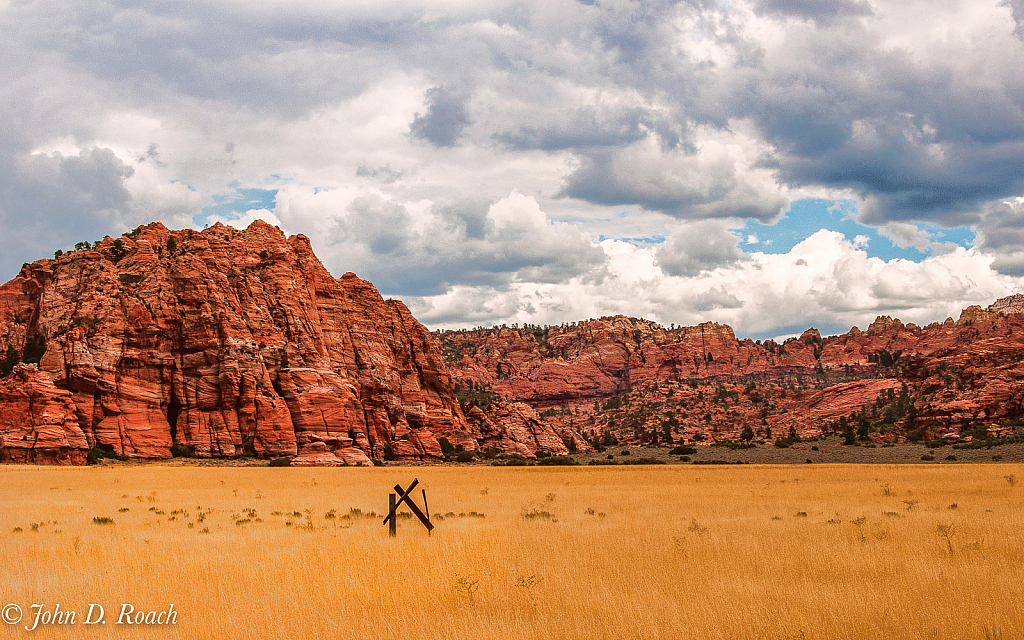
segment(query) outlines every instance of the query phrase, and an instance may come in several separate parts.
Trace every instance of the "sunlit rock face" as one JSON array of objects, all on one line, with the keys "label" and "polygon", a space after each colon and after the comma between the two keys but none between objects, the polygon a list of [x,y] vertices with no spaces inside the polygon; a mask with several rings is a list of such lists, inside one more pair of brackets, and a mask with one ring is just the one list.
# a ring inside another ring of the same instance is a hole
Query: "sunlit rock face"
[{"label": "sunlit rock face", "polygon": [[354,465],[371,458],[440,459],[439,435],[476,445],[456,399],[450,375],[430,335],[399,300],[384,300],[372,285],[350,273],[334,279],[323,267],[304,236],[285,237],[279,229],[258,221],[242,231],[218,224],[203,231],[172,231],[155,222],[118,239],[107,238],[94,247],[25,265],[17,277],[0,287],[0,347],[12,362],[37,359],[38,365],[20,365],[0,381],[0,427],[3,460],[80,464],[91,446],[131,458],[168,458],[176,442],[198,457],[230,457],[238,455],[291,456],[312,442]]}]

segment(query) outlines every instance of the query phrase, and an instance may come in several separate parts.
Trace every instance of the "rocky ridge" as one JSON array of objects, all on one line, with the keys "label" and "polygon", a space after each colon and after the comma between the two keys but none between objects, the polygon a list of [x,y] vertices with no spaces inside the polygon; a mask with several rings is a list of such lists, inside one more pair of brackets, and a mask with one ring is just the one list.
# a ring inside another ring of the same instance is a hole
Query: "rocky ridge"
[{"label": "rocky ridge", "polygon": [[530,404],[552,427],[583,431],[594,445],[603,440],[620,442],[709,441],[796,436],[810,437],[856,424],[859,431],[881,441],[910,437],[932,438],[975,431],[989,425],[1020,421],[1024,414],[1024,295],[1001,299],[986,309],[976,305],[963,310],[959,318],[920,327],[880,315],[864,332],[855,326],[845,334],[823,338],[815,328],[785,342],[738,340],[729,326],[708,322],[693,327],[665,328],[648,321],[618,316],[551,327],[502,327],[471,331],[446,331],[433,334],[451,368],[461,398]]},{"label": "rocky ridge", "polygon": [[538,437],[538,433],[553,434],[522,416],[497,424],[466,420],[456,399],[451,376],[430,334],[398,300],[384,300],[372,285],[350,273],[334,279],[317,259],[305,235],[285,237],[280,230],[258,220],[243,231],[219,224],[202,231],[172,231],[156,222],[119,237],[79,245],[77,250],[25,265],[17,277],[0,287],[0,353],[8,354],[0,369],[0,460],[81,465],[90,449],[135,459],[170,458],[173,451],[201,457],[296,456],[298,464],[370,464],[370,459],[440,460],[439,436],[475,450],[485,442],[526,455],[548,446],[553,454],[566,448],[561,438]]}]

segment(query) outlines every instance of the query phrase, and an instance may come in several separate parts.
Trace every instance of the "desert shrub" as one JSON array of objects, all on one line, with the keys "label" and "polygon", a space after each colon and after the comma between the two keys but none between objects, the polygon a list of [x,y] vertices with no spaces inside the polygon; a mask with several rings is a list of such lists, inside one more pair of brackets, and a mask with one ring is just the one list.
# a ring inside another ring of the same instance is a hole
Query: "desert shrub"
[{"label": "desert shrub", "polygon": [[689,462],[691,461],[691,457],[687,455],[684,455],[679,458],[680,463],[681,462]]},{"label": "desert shrub", "polygon": [[954,455],[951,454],[945,457],[946,462],[947,461],[957,461],[957,457]]},{"label": "desert shrub", "polygon": [[527,520],[546,520],[552,522],[557,522],[557,519],[554,513],[535,507],[524,510],[522,517]]},{"label": "desert shrub", "polygon": [[688,445],[679,445],[671,449],[669,453],[672,455],[690,455],[694,454],[698,451],[695,447]]},{"label": "desert shrub", "polygon": [[921,456],[921,460],[924,461],[933,461],[935,460],[935,456],[930,454],[925,454]]},{"label": "desert shrub", "polygon": [[7,349],[6,357],[0,364],[0,375],[6,376],[11,373],[13,369],[21,360],[20,356],[15,348],[10,344]]},{"label": "desert shrub", "polygon": [[731,450],[740,450],[754,448],[756,444],[749,442],[736,442],[726,440],[713,442],[712,446],[725,447]]},{"label": "desert shrub", "polygon": [[291,458],[287,457],[280,457],[270,461],[268,466],[275,467],[291,467]]},{"label": "desert shrub", "polygon": [[622,464],[627,465],[647,465],[668,464],[663,460],[646,457],[641,457],[633,459],[624,461],[623,460]]},{"label": "desert shrub", "polygon": [[621,457],[622,456],[627,456],[631,455],[631,452],[627,449],[625,449],[620,452]]},{"label": "desert shrub", "polygon": [[463,451],[458,453],[456,457],[456,461],[460,463],[465,463],[472,462],[474,459],[473,452]]},{"label": "desert shrub", "polygon": [[551,456],[539,459],[537,464],[543,466],[568,466],[579,465],[579,462],[569,456]]},{"label": "desert shrub", "polygon": [[29,336],[26,340],[22,358],[25,363],[30,363],[39,364],[40,361],[46,350],[45,340],[41,335],[38,338]]},{"label": "desert shrub", "polygon": [[448,456],[455,453],[455,446],[451,444],[449,440],[445,437],[441,437],[437,439],[443,455],[447,457]]},{"label": "desert shrub", "polygon": [[113,525],[114,521],[112,518],[104,516],[100,517],[99,516],[92,519],[93,523],[99,525]]},{"label": "desert shrub", "polygon": [[109,451],[99,447],[93,447],[87,451],[87,464],[92,465],[98,464],[100,460],[105,458],[126,461],[128,460],[127,456],[119,456],[112,451]]},{"label": "desert shrub", "polygon": [[172,457],[178,458],[179,457],[190,457],[191,453],[187,445],[179,442],[176,442],[171,445],[170,450]]},{"label": "desert shrub", "polygon": [[532,466],[534,463],[520,456],[509,456],[507,457],[500,457],[490,462],[491,466]]}]

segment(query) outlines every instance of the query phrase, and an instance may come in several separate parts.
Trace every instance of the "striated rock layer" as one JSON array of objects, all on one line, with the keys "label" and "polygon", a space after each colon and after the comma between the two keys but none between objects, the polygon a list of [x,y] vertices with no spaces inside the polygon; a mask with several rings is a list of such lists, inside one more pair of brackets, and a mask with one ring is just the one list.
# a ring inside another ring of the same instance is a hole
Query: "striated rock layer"
[{"label": "striated rock layer", "polygon": [[898,424],[905,432],[923,430],[926,437],[978,428],[980,423],[1024,420],[1024,296],[1016,295],[996,301],[987,310],[975,305],[964,310],[958,319],[921,327],[885,316],[878,317],[864,332],[855,327],[845,334],[823,338],[815,328],[782,343],[738,340],[729,326],[713,323],[667,329],[649,321],[617,316],[559,326],[435,332],[458,389],[489,395],[500,402],[521,402],[537,409],[553,409],[544,420],[554,428],[581,430],[592,437],[609,430],[618,440],[633,441],[664,430],[680,438],[704,440],[737,438],[746,426],[758,433],[816,435],[839,419],[892,404],[892,394],[903,394]]},{"label": "striated rock layer", "polygon": [[450,375],[431,336],[400,301],[383,299],[372,285],[349,272],[336,280],[321,264],[303,235],[286,238],[279,229],[258,221],[242,231],[218,224],[203,231],[172,231],[155,222],[116,240],[107,237],[98,246],[25,265],[16,278],[0,287],[0,347],[10,363],[42,353],[37,366],[19,364],[0,384],[0,427],[2,460],[80,464],[91,446],[133,458],[168,458],[175,442],[200,457],[229,457],[244,453],[287,457],[313,442],[308,459],[326,455],[353,464],[364,464],[367,458],[441,459],[438,435],[477,444],[456,400]]}]

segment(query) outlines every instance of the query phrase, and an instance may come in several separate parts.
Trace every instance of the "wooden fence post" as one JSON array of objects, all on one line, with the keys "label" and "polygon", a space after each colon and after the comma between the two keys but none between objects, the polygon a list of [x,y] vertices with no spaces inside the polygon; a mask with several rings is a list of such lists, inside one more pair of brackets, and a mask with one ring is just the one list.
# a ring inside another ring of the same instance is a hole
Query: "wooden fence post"
[{"label": "wooden fence post", "polygon": [[389,534],[391,537],[395,537],[397,533],[396,528],[397,520],[396,493],[389,493]]}]

